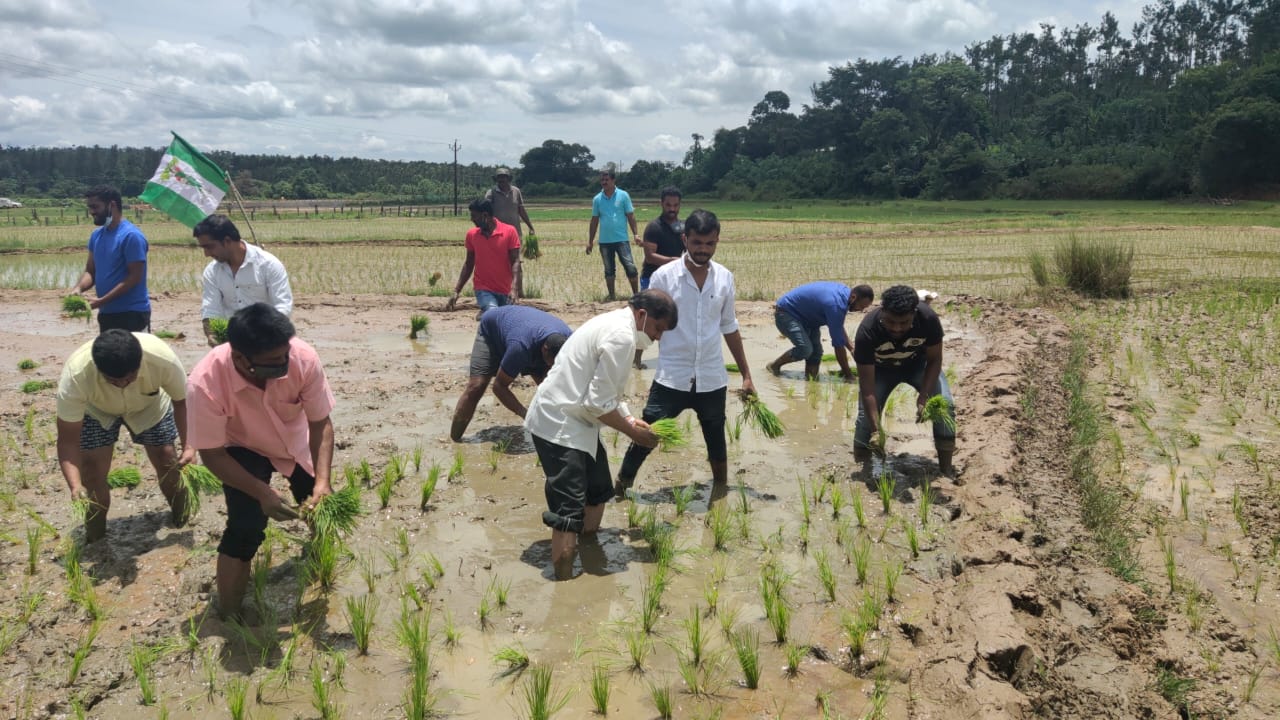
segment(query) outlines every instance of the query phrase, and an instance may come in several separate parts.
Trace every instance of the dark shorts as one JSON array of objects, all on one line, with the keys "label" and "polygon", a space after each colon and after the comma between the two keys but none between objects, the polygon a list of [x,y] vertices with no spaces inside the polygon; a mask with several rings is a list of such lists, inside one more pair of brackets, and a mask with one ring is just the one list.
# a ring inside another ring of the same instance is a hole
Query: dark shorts
[{"label": "dark shorts", "polygon": [[111,329],[121,329],[133,332],[150,332],[151,322],[150,324],[151,315],[150,311],[127,311],[114,313],[98,313],[98,322],[101,333]]},{"label": "dark shorts", "polygon": [[486,338],[478,330],[476,334],[470,358],[469,371],[469,376],[478,376],[495,377],[499,371],[502,354],[490,346]]},{"label": "dark shorts", "polygon": [[632,278],[637,277],[638,272],[632,257],[630,242],[614,242],[612,243],[601,243],[599,247],[604,269],[604,277],[613,278],[616,274],[616,263],[620,262],[627,277]]},{"label": "dark shorts", "polygon": [[584,511],[587,506],[601,505],[613,498],[613,485],[603,444],[598,444],[595,457],[583,451],[556,444],[534,435],[532,441],[546,477],[544,490],[548,508],[543,514],[543,523],[554,530],[581,533],[584,526]]},{"label": "dark shorts", "polygon": [[[727,444],[725,431],[727,387],[707,392],[684,391],[676,390],[654,382],[651,386],[647,402],[641,417],[647,424],[665,418],[675,418],[685,410],[693,410],[697,416],[707,449],[708,462],[722,462],[727,460]],[[619,473],[622,478],[634,478],[640,467],[652,449],[631,443],[626,453]]]},{"label": "dark shorts", "polygon": [[[223,487],[227,510],[226,528],[218,547],[218,553],[247,562],[251,561],[264,539],[268,519],[257,500],[224,482]],[[262,482],[269,484],[274,468],[270,460],[264,456],[242,447],[226,447],[227,453],[247,471]],[[300,466],[296,465],[288,479],[293,497],[298,504],[310,497],[316,480]]]},{"label": "dark shorts", "polygon": [[[118,417],[109,427],[103,427],[93,416],[86,415],[83,420],[80,438],[80,450],[85,451],[112,446],[118,441],[120,429],[124,424],[122,418]],[[158,446],[173,445],[178,435],[172,408],[155,425],[139,433],[134,432],[130,427],[130,434],[134,442],[146,446]]]}]

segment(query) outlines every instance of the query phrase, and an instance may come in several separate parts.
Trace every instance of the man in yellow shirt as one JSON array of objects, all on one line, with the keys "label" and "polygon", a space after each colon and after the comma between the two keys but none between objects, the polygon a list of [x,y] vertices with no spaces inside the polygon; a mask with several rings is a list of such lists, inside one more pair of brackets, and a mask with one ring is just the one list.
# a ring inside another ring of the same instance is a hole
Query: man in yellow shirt
[{"label": "man in yellow shirt", "polygon": [[[187,500],[180,478],[180,468],[194,459],[194,450],[187,445],[186,398],[186,372],[179,359],[164,341],[149,334],[110,329],[74,351],[64,366],[57,393],[57,451],[59,464],[73,499],[83,497],[91,503],[85,519],[85,542],[93,542],[105,536],[110,497],[107,479],[121,426],[127,426],[135,443],[143,445],[171,509],[174,525],[181,526],[187,521]],[[175,449],[175,438],[182,439],[183,449],[180,456]]]}]

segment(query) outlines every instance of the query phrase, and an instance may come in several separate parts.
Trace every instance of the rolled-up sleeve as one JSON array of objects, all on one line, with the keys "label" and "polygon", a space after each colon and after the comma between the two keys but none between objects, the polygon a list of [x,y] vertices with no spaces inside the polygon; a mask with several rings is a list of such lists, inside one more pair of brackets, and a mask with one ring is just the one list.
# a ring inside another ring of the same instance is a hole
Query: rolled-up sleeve
[{"label": "rolled-up sleeve", "polygon": [[634,357],[635,347],[633,331],[627,327],[610,333],[602,342],[595,371],[583,400],[583,411],[592,417],[597,418],[619,408],[626,414],[625,407],[620,402]]},{"label": "rolled-up sleeve", "polygon": [[211,262],[206,267],[202,275],[202,307],[201,311],[202,319],[219,318],[226,318],[230,316],[223,302],[221,291],[218,285],[216,273],[216,262]]}]

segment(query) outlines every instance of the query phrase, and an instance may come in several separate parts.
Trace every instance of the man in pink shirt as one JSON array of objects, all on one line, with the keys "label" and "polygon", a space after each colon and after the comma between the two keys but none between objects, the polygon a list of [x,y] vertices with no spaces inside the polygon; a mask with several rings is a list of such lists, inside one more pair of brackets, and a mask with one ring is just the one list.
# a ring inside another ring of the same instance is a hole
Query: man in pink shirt
[{"label": "man in pink shirt", "polygon": [[493,217],[492,202],[486,199],[477,199],[470,202],[469,209],[474,228],[467,233],[465,242],[467,255],[458,280],[446,306],[449,311],[453,309],[462,290],[475,271],[474,289],[481,316],[489,308],[509,305],[518,302],[522,286],[521,245],[517,229]]},{"label": "man in pink shirt", "polygon": [[310,345],[296,338],[290,319],[268,304],[256,303],[237,311],[228,322],[228,343],[215,347],[192,369],[187,386],[189,441],[200,453],[205,465],[222,481],[227,508],[227,525],[219,546],[216,575],[220,610],[226,616],[237,616],[250,575],[250,564],[263,539],[268,517],[280,520],[298,517],[269,484],[273,469],[287,478],[295,502],[312,504],[331,492],[330,478],[334,439],[330,414],[335,402],[318,355]]}]

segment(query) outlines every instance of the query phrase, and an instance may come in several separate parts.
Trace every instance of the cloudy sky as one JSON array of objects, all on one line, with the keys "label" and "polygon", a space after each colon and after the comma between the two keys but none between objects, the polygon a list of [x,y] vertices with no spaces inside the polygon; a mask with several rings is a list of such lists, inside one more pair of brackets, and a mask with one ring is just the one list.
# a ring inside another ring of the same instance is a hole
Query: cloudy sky
[{"label": "cloudy sky", "polygon": [[515,164],[522,153],[549,137],[586,144],[602,164],[613,160],[625,168],[637,159],[681,159],[692,135],[744,124],[752,107],[768,90],[785,90],[796,109],[811,101],[810,85],[825,78],[827,67],[857,58],[912,57],[925,52],[960,51],[972,41],[1049,24],[1062,27],[1085,22],[1095,25],[1109,9],[1126,29],[1141,16],[1139,0],[717,0],[578,2],[571,0],[234,0],[160,3],[136,0],[0,0],[0,144],[24,146],[110,145],[163,146],[171,128],[202,148],[252,152],[450,160],[449,142],[460,142],[462,162]]}]

